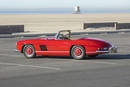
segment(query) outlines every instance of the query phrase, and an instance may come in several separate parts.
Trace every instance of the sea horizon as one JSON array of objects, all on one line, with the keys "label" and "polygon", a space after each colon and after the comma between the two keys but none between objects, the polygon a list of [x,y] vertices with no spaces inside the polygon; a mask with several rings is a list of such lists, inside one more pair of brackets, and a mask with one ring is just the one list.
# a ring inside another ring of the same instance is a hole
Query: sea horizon
[{"label": "sea horizon", "polygon": [[[18,10],[13,9],[15,10],[0,10],[0,14],[74,14],[74,12],[75,14],[74,9],[51,9],[39,10],[35,9],[31,10],[27,9],[29,10],[25,9],[27,10],[22,9]],[[81,9],[80,13],[82,14],[93,13],[130,13],[130,10],[83,10]]]}]

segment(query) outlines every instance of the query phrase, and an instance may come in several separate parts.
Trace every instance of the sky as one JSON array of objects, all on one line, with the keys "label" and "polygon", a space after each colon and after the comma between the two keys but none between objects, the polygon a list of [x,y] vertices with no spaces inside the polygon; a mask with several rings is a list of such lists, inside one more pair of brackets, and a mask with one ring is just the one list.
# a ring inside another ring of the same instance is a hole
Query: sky
[{"label": "sky", "polygon": [[0,0],[0,9],[32,9],[47,8],[73,8],[73,7],[78,5],[79,6],[83,9],[94,10],[130,10],[130,0]]}]

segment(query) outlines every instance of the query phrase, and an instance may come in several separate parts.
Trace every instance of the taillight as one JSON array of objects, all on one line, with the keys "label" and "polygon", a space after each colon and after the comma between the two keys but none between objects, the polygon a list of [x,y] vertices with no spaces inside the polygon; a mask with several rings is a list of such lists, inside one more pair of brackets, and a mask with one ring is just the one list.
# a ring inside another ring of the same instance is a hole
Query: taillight
[{"label": "taillight", "polygon": [[102,47],[104,48],[98,48],[98,51],[108,51],[108,48],[106,47]]}]

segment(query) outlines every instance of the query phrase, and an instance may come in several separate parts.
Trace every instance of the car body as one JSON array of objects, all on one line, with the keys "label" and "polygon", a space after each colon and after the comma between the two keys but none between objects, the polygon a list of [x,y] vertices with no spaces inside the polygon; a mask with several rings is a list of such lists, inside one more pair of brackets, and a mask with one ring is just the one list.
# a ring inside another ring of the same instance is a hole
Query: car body
[{"label": "car body", "polygon": [[84,37],[84,38],[77,39],[75,40],[71,39],[71,31],[69,30],[62,30],[60,31],[56,34],[54,38],[43,38],[35,39],[23,40],[19,41],[16,43],[17,51],[22,52],[20,53],[24,53],[25,57],[30,58],[35,57],[37,55],[46,55],[63,56],[71,56],[76,59],[83,59],[86,55],[90,57],[95,57],[100,54],[112,53],[116,53],[117,52],[117,48],[110,43],[106,41],[98,39]]}]

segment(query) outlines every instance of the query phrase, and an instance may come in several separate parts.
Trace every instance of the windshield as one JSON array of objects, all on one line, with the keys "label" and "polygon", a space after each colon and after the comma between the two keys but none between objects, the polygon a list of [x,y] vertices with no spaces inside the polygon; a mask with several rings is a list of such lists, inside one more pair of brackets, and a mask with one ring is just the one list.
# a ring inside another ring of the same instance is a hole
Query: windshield
[{"label": "windshield", "polygon": [[55,39],[70,40],[70,32],[71,34],[70,30],[63,30],[61,31],[60,31],[56,34]]}]

